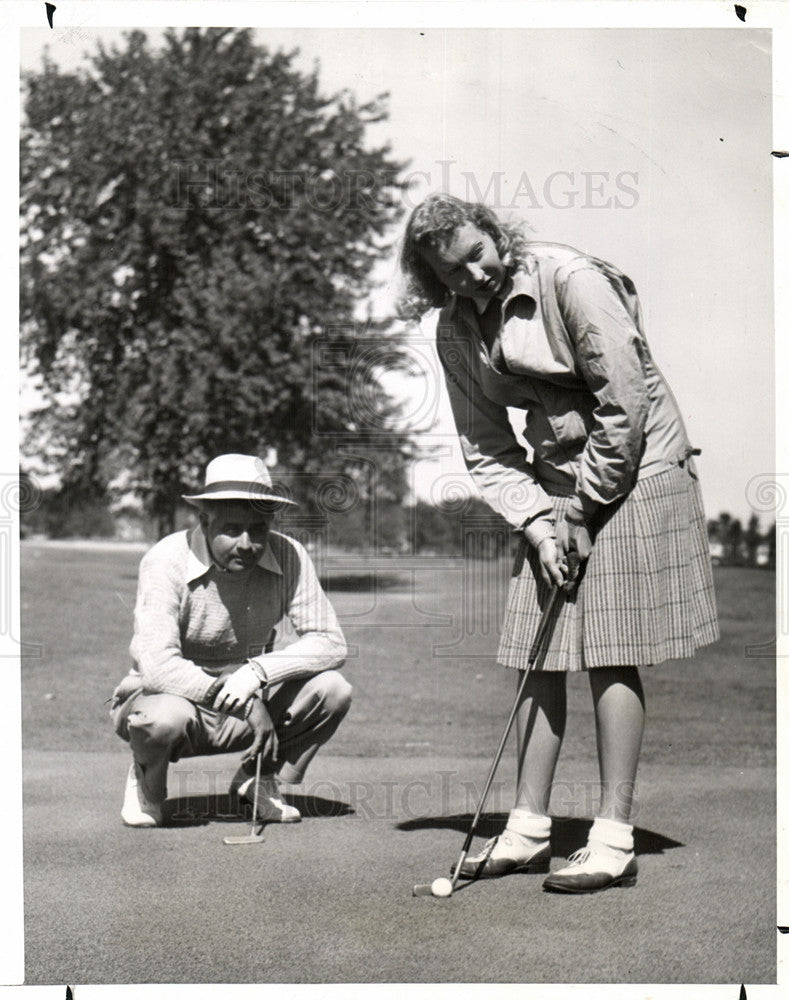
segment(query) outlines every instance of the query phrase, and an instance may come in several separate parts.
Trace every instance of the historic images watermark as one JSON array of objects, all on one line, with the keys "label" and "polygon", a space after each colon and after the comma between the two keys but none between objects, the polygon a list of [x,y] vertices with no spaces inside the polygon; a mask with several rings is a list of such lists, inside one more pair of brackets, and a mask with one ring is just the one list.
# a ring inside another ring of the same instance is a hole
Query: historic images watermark
[{"label": "historic images watermark", "polygon": [[[456,437],[454,429],[439,430],[439,394],[436,388],[443,377],[434,342],[427,338],[410,337],[390,340],[385,334],[372,336],[365,325],[352,323],[327,327],[311,342],[312,404],[312,435],[317,438],[329,439],[336,444],[359,445],[386,445],[392,436],[392,414],[380,391],[381,379],[395,368],[410,390],[397,400],[396,426],[399,433],[410,433],[416,429],[429,429],[433,438],[440,433],[453,441]],[[323,404],[321,390],[326,378],[333,374],[343,383],[342,393],[335,400],[341,411],[334,413]],[[346,431],[338,431],[338,417],[345,421]]]},{"label": "historic images watermark", "polygon": [[19,527],[19,516],[21,512],[34,510],[41,504],[42,492],[33,476],[7,473],[0,475],[0,581],[0,633],[6,640],[11,651],[0,653],[0,657],[12,657],[19,656],[35,658],[42,656],[41,644],[23,642],[14,635],[16,582],[19,578],[19,568],[16,557],[17,547],[14,543]]},{"label": "historic images watermark", "polygon": [[[789,585],[789,473],[765,473],[754,477],[747,483],[746,498],[753,512],[775,517],[775,569],[779,595],[786,596]],[[785,599],[777,601],[776,636],[764,642],[746,646],[745,655],[750,658],[759,657],[773,658],[778,655],[788,655],[780,652],[779,641],[786,649],[786,643],[789,638],[789,607]]]},{"label": "historic images watermark", "polygon": [[456,160],[437,160],[434,169],[411,171],[398,174],[365,170],[315,170],[237,169],[220,159],[172,161],[173,207],[199,207],[209,210],[285,211],[300,203],[320,212],[335,212],[342,209],[371,209],[379,204],[384,192],[400,191],[398,197],[406,211],[416,207],[428,190],[452,193],[468,201],[485,203],[494,209],[532,212],[546,208],[558,210],[629,210],[637,207],[640,200],[638,171],[630,169],[612,170],[568,168],[564,166],[544,174],[523,171],[516,175],[497,170],[483,176],[474,171],[464,170]]},{"label": "historic images watermark", "polygon": [[[428,777],[409,780],[352,780],[337,782],[326,778],[306,779],[298,788],[298,806],[304,816],[351,816],[356,820],[397,822],[401,827],[415,827],[427,820],[443,822],[453,819],[466,822],[475,811],[484,787],[484,779],[472,780],[454,769],[432,771]],[[224,771],[208,762],[203,766],[185,767],[183,763],[170,774],[170,822],[190,823],[211,818],[221,820],[245,818],[250,810],[247,802],[235,795],[228,795]],[[600,796],[600,784],[597,780],[559,781],[553,784],[550,808],[553,815],[569,818],[585,819],[596,814]],[[512,789],[505,780],[496,780],[491,783],[485,807],[486,814],[507,813],[511,806]],[[633,803],[632,813],[634,820],[640,812],[636,787],[631,783],[623,783],[622,788],[612,794]]]},{"label": "historic images watermark", "polygon": [[[375,389],[391,348],[382,337],[369,336],[364,325],[351,325],[327,328],[312,342],[312,434],[324,449],[331,449],[356,466],[355,479],[344,475],[312,476],[312,482],[301,487],[303,494],[318,498],[309,515],[288,514],[288,529],[309,547],[320,569],[323,553],[331,550],[332,515],[365,511],[359,520],[367,532],[368,554],[357,556],[357,570],[366,569],[372,580],[364,605],[348,624],[368,624],[374,628],[379,591],[375,584],[377,577],[396,571],[407,581],[411,601],[397,603],[402,617],[395,624],[387,614],[386,627],[427,627],[432,657],[490,657],[496,646],[507,603],[512,558],[520,540],[505,519],[482,503],[468,475],[436,471],[418,495],[413,481],[396,550],[397,562],[384,567],[371,562],[369,557],[392,551],[390,512],[381,501],[386,475],[386,455],[391,446],[387,412],[382,409]],[[401,344],[401,363],[413,390],[403,395],[397,427],[429,429],[432,446],[456,439],[455,427],[438,425],[439,389],[445,375],[432,338],[410,338]],[[469,343],[444,344],[443,359],[449,381],[458,389],[457,400],[471,399]],[[419,573],[431,571],[458,597],[443,611],[428,611],[421,606]],[[519,476],[501,483],[496,510],[527,509],[533,501],[528,484]],[[427,513],[420,499],[452,527],[452,545],[432,544],[419,522]],[[332,374],[345,384],[332,409],[321,404],[321,384]],[[353,554],[343,555],[344,570],[353,570]],[[485,640],[477,645],[468,641],[477,638]]]},{"label": "historic images watermark", "polygon": [[[425,189],[453,193],[469,202],[483,202],[493,209],[533,211],[545,208],[558,209],[634,209],[639,203],[639,171],[624,169],[617,171],[561,168],[542,174],[524,171],[514,176],[504,171],[495,171],[485,176],[461,168],[457,160],[439,160],[432,171],[413,171],[406,176],[407,184],[404,199],[407,208],[417,207]],[[414,189],[421,192],[415,200],[411,193]]]}]

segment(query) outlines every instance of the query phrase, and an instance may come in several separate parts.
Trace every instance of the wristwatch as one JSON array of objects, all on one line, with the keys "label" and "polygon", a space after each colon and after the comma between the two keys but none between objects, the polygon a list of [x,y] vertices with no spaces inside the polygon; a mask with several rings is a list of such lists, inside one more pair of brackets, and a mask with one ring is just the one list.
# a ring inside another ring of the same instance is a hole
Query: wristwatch
[{"label": "wristwatch", "polygon": [[259,680],[260,686],[259,696],[265,701],[268,687],[268,680],[260,664],[252,658],[251,658],[246,661],[252,668]]}]

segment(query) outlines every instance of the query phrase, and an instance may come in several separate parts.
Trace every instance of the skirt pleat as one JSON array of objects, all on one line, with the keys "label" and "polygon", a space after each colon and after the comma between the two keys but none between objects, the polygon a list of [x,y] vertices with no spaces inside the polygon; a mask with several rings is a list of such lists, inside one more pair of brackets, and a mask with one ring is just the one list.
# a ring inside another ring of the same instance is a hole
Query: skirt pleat
[{"label": "skirt pleat", "polygon": [[[719,637],[704,510],[694,467],[691,460],[639,481],[626,498],[604,508],[593,549],[574,595],[562,603],[543,670],[576,671],[608,666],[642,666],[690,656]],[[525,670],[531,645],[550,591],[541,579],[536,551],[524,539],[517,554],[497,659],[502,665]],[[569,503],[569,498],[553,497],[556,512],[561,516]]]}]

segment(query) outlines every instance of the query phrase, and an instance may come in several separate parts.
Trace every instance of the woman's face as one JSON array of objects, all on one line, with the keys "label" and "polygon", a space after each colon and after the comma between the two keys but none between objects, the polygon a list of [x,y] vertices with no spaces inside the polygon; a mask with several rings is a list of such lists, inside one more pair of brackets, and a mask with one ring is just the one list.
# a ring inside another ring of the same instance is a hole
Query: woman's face
[{"label": "woman's face", "polygon": [[480,300],[489,300],[502,288],[506,275],[506,269],[500,258],[493,239],[485,232],[477,228],[474,224],[467,222],[455,231],[450,241],[442,247],[423,248],[420,252],[440,281],[452,292],[460,296]]}]

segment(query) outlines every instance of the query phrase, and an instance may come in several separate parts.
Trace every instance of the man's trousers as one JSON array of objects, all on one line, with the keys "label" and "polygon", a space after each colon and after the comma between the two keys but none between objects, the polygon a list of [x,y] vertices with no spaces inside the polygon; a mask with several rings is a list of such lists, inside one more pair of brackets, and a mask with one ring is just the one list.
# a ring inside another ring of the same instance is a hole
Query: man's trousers
[{"label": "man's trousers", "polygon": [[[112,713],[117,734],[130,744],[135,760],[143,766],[147,794],[152,801],[163,801],[166,797],[167,765],[181,758],[229,753],[246,749],[253,743],[253,730],[246,721],[233,715],[221,714],[174,694],[146,694],[141,692],[133,695]],[[262,758],[261,771],[265,774],[276,774],[284,781],[294,784],[301,781],[308,765],[320,747],[331,738],[350,707],[352,687],[338,671],[328,670],[303,680],[288,681],[273,688],[266,702],[279,742],[276,760]]]}]

